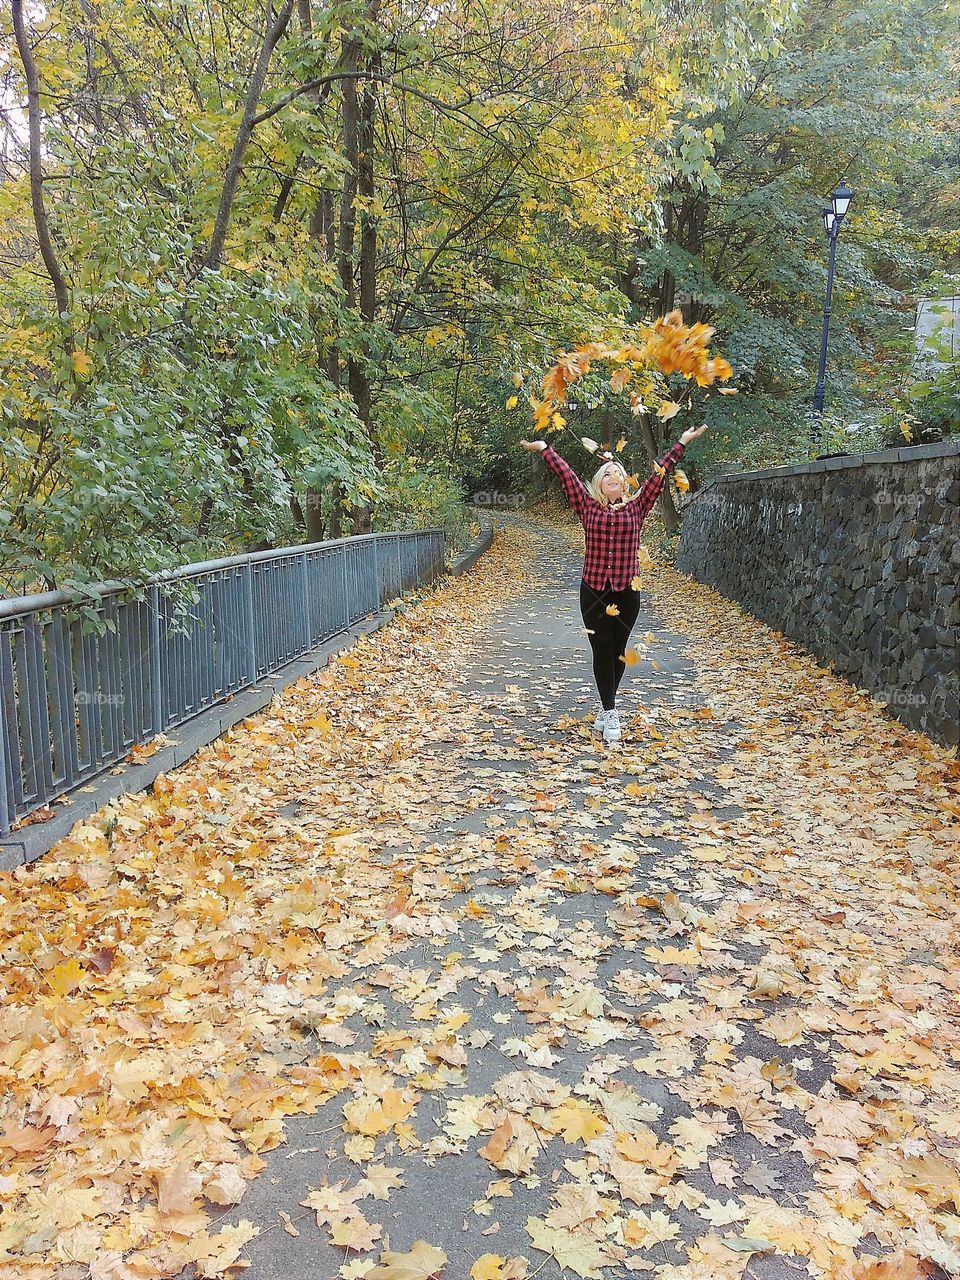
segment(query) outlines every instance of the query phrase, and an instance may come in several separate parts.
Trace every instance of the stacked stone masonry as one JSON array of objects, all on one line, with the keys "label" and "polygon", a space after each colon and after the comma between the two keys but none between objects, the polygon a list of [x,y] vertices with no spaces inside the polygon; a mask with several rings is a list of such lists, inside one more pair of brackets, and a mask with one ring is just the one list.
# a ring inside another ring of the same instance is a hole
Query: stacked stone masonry
[{"label": "stacked stone masonry", "polygon": [[680,569],[722,593],[886,704],[890,713],[942,744],[956,744],[960,735],[960,520],[960,440],[935,445],[826,459],[808,464],[718,477],[695,495],[685,507],[677,564]]}]

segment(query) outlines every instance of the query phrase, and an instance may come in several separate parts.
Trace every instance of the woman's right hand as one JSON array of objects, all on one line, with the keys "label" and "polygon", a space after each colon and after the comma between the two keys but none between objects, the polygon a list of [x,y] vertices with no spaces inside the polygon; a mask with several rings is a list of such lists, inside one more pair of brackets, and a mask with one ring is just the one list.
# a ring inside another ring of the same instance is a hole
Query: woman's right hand
[{"label": "woman's right hand", "polygon": [[531,451],[543,451],[547,446],[547,442],[542,440],[537,440],[533,441],[520,441],[520,446]]}]

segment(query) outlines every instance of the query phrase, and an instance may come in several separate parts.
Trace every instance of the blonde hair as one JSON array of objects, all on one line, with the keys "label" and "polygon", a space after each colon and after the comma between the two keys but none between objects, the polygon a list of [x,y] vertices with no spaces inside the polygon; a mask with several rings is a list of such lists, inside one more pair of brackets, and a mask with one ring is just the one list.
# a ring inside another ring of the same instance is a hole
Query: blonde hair
[{"label": "blonde hair", "polygon": [[602,493],[601,486],[602,480],[607,471],[612,468],[620,471],[626,481],[627,474],[623,466],[618,462],[614,460],[604,462],[591,479],[588,485],[588,491],[594,499],[603,505],[609,505],[609,499]]}]

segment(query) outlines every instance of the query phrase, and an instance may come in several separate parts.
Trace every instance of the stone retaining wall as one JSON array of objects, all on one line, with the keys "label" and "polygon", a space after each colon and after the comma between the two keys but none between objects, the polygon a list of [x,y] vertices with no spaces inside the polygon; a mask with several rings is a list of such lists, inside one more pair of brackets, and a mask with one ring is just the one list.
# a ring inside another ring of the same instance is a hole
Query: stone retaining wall
[{"label": "stone retaining wall", "polygon": [[889,711],[910,727],[923,730],[940,743],[955,744],[960,733],[958,628],[960,624],[960,441],[829,459],[813,463],[717,477],[685,504],[677,567],[731,599],[887,704]]}]

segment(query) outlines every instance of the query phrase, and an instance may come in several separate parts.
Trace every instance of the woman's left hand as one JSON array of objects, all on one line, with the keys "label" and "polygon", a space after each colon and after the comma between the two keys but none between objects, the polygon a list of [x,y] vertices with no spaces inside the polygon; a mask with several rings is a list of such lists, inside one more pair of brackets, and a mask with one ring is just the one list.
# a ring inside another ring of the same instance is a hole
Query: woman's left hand
[{"label": "woman's left hand", "polygon": [[707,429],[707,424],[703,424],[697,428],[689,428],[683,432],[679,439],[681,443],[685,445],[699,436]]}]

